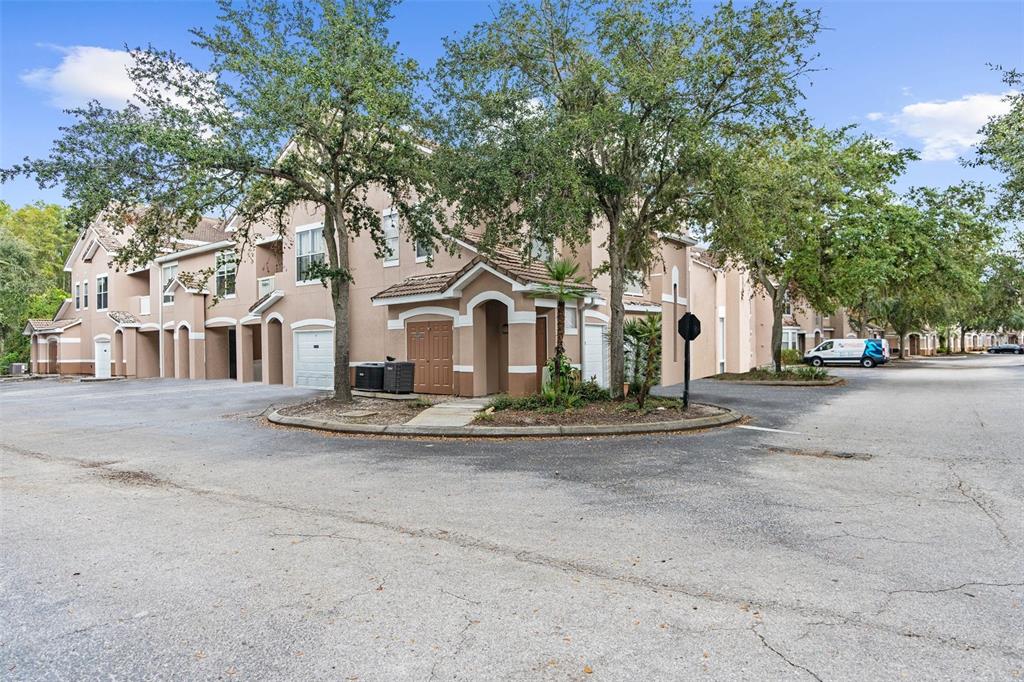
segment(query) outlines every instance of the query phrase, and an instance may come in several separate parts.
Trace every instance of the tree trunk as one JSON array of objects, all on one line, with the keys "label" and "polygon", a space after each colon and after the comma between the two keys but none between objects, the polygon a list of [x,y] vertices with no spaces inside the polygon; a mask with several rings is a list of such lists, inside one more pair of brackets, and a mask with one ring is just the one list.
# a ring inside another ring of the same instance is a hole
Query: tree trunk
[{"label": "tree trunk", "polygon": [[782,340],[784,319],[785,299],[785,290],[780,286],[776,290],[772,303],[773,311],[773,322],[771,344],[772,342],[772,357],[775,372],[781,372],[782,366]]},{"label": "tree trunk", "polygon": [[960,328],[960,352],[965,354],[966,350],[966,330],[962,325]]},{"label": "tree trunk", "polygon": [[906,359],[908,355],[907,350],[907,330],[901,330],[898,332],[900,343],[900,359]]},{"label": "tree trunk", "polygon": [[350,362],[350,294],[349,271],[349,245],[347,231],[337,227],[344,224],[340,209],[326,212],[324,224],[324,239],[327,249],[330,267],[335,271],[335,276],[331,277],[330,284],[335,322],[334,343],[334,400],[347,403],[352,401],[349,366]]},{"label": "tree trunk", "polygon": [[565,301],[560,298],[557,302],[556,313],[556,335],[555,358],[556,358],[555,383],[556,390],[561,390],[561,375],[563,359],[565,351],[564,344],[564,334],[565,328],[564,324],[565,318]]},{"label": "tree trunk", "polygon": [[610,285],[610,299],[609,303],[611,312],[610,327],[610,358],[609,387],[612,399],[623,400],[623,385],[625,381],[624,316],[623,296],[625,272],[617,238],[617,224],[609,224],[608,248]]}]

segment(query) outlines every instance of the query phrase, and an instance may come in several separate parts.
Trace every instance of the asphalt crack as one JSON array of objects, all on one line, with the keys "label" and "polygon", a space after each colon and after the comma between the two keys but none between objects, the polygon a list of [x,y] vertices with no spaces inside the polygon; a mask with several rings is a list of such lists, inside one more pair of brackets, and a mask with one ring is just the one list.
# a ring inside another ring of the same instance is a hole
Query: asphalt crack
[{"label": "asphalt crack", "polygon": [[982,503],[979,495],[973,492],[973,488],[963,480],[950,464],[949,469],[957,482],[956,488],[959,493],[973,503],[992,523],[996,531],[1005,543],[1012,545],[1013,542],[1002,526],[1001,520],[994,511],[989,509],[987,505]]},{"label": "asphalt crack", "polygon": [[796,669],[803,671],[815,680],[822,682],[822,678],[813,671],[805,666],[793,661],[785,654],[768,642],[762,633],[758,631],[756,624],[751,626],[750,630],[757,636],[763,646],[772,652],[790,666]]}]

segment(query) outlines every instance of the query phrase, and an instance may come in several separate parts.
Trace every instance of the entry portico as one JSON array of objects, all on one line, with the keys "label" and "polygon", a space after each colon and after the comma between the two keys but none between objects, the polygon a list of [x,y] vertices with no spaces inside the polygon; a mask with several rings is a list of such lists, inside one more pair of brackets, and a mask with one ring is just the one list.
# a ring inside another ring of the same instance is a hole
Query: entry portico
[{"label": "entry portico", "polygon": [[[496,393],[524,395],[538,391],[544,365],[554,346],[554,302],[537,297],[543,285],[551,282],[543,262],[523,263],[518,255],[501,251],[492,256],[477,255],[459,271],[412,276],[372,296],[373,306],[386,306],[388,313],[385,346],[389,354],[416,363],[416,392],[480,396]],[[566,305],[572,312],[571,334],[576,335],[586,299]],[[566,343],[571,363],[579,363],[578,344]],[[589,283],[582,289],[595,291]]]}]

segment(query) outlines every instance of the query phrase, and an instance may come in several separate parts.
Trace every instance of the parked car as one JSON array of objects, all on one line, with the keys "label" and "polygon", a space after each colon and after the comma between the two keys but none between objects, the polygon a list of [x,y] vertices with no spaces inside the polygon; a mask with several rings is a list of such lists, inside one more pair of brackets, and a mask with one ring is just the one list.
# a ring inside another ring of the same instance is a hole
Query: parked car
[{"label": "parked car", "polygon": [[1012,343],[1008,343],[1004,344],[1000,344],[992,346],[987,349],[987,352],[995,354],[998,353],[1024,354],[1024,346]]},{"label": "parked car", "polygon": [[887,363],[891,357],[888,341],[884,339],[866,339],[847,338],[826,340],[804,355],[804,362],[819,368],[826,364],[858,364],[864,367],[868,368]]}]

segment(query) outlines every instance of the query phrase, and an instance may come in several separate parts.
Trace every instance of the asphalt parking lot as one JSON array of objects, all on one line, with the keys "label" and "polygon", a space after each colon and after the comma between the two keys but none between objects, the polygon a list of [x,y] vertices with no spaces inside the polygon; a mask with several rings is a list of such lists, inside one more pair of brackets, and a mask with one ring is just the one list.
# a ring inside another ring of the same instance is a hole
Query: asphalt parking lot
[{"label": "asphalt parking lot", "polygon": [[39,381],[0,385],[0,669],[5,679],[319,679],[352,680],[501,679],[582,680],[779,679],[808,680],[929,679],[1019,679],[1024,670],[1024,358],[975,356],[914,362],[874,370],[838,369],[849,384],[833,388],[774,388],[696,381],[694,398],[730,406],[751,416],[747,425],[688,435],[582,440],[461,441],[361,439],[267,426],[260,416],[269,405],[305,399],[311,392],[222,382],[143,381],[98,383]]}]

